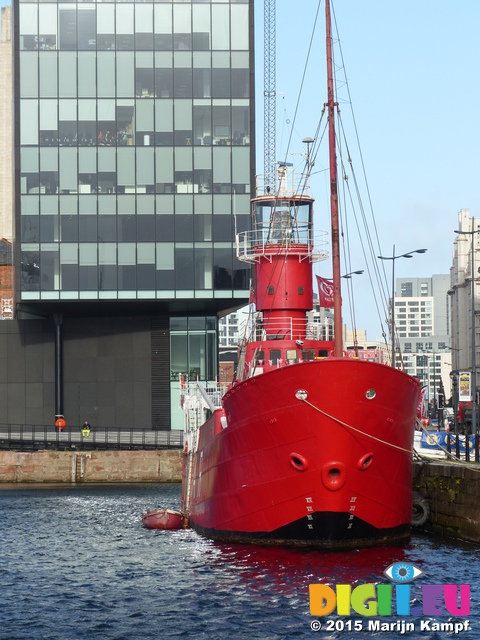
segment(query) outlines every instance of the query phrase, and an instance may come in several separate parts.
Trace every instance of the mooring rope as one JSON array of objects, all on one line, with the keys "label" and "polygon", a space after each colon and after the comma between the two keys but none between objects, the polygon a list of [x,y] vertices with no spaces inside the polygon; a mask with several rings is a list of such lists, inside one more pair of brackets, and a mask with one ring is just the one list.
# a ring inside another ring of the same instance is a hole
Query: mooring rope
[{"label": "mooring rope", "polygon": [[358,433],[366,437],[374,440],[380,443],[410,454],[412,454],[412,450],[404,448],[389,442],[376,437],[350,425],[335,417],[327,413],[314,405],[305,399],[300,398],[303,402],[311,407],[323,415],[327,417],[341,425]]}]

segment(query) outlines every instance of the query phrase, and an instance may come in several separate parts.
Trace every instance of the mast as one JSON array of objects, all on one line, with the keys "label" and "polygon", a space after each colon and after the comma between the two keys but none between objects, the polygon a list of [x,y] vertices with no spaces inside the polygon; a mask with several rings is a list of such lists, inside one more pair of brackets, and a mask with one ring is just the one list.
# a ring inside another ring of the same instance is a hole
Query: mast
[{"label": "mast", "polygon": [[330,186],[332,249],[333,283],[334,291],[334,353],[335,357],[341,357],[343,352],[342,337],[342,322],[341,299],[340,272],[339,230],[338,211],[337,174],[335,131],[334,110],[335,110],[333,78],[331,21],[329,0],[325,0],[326,30],[327,74],[328,93],[329,139]]}]

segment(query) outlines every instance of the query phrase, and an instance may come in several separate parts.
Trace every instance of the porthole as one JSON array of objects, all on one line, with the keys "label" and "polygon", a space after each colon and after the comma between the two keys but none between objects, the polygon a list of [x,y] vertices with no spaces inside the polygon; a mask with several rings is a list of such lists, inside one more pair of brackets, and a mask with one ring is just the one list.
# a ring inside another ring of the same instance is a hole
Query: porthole
[{"label": "porthole", "polygon": [[373,461],[373,454],[374,453],[370,452],[362,456],[359,460],[357,464],[359,470],[363,471],[367,469],[372,465]]},{"label": "porthole", "polygon": [[306,471],[308,467],[308,462],[306,458],[300,454],[296,453],[297,452],[292,452],[289,456],[289,461],[291,465],[295,470],[300,471]]},{"label": "porthole", "polygon": [[369,400],[371,400],[375,398],[376,396],[376,392],[374,389],[370,389],[366,392],[365,397]]},{"label": "porthole", "polygon": [[306,400],[308,396],[307,391],[302,389],[299,389],[295,394],[296,398],[300,400]]}]

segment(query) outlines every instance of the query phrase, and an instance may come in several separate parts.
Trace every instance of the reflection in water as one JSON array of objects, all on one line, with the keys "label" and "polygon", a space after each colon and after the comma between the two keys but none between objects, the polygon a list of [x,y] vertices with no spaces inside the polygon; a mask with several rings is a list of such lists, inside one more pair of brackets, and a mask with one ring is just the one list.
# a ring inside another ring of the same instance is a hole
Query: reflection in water
[{"label": "reflection in water", "polygon": [[319,582],[327,584],[341,583],[354,585],[360,583],[384,581],[383,570],[394,562],[405,561],[406,550],[399,547],[392,547],[343,552],[333,552],[309,551],[271,547],[264,548],[247,545],[230,545],[217,543],[206,555],[210,562],[226,567],[245,580],[252,583],[251,588],[269,582],[282,592],[301,587],[308,588],[308,583]]},{"label": "reflection in water", "polygon": [[[180,508],[180,488],[177,484],[149,487],[67,487],[56,489],[0,491],[0,586],[2,594],[2,621],[0,638],[98,639],[185,638],[212,640],[311,638],[308,585],[316,581],[331,585],[387,582],[383,572],[393,562],[407,562],[418,565],[425,572],[412,589],[413,604],[421,583],[468,583],[472,584],[471,621],[474,630],[467,638],[479,640],[477,548],[442,543],[416,536],[408,546],[332,553],[214,543],[189,530],[169,531],[145,530],[139,516],[147,509],[162,506]],[[321,638],[347,638],[360,636],[345,631],[323,632]],[[420,637],[430,639],[438,637],[434,632],[424,632]],[[388,638],[402,637],[395,630]]]}]

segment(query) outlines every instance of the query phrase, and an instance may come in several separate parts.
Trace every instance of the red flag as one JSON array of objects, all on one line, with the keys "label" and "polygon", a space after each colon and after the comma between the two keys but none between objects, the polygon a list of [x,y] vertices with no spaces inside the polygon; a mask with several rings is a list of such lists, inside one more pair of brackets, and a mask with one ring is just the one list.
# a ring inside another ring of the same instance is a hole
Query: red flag
[{"label": "red flag", "polygon": [[249,304],[253,304],[255,301],[255,292],[253,286],[252,281],[250,281],[250,291]]},{"label": "red flag", "polygon": [[428,387],[426,386],[421,389],[419,400],[417,407],[417,417],[421,420],[427,416],[428,394]]},{"label": "red flag", "polygon": [[334,293],[333,282],[321,277],[316,275],[318,287],[320,307],[329,308],[334,307]]}]

